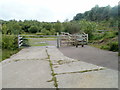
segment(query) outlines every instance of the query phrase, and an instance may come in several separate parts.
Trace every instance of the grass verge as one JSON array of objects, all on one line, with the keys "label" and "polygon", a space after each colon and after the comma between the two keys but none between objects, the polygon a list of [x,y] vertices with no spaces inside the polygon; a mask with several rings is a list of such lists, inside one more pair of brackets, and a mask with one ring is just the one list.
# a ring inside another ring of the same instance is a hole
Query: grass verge
[{"label": "grass verge", "polygon": [[10,50],[4,49],[3,48],[2,53],[0,56],[1,57],[0,62],[8,58],[12,55],[17,53],[17,51],[18,53],[20,49],[16,50]]}]

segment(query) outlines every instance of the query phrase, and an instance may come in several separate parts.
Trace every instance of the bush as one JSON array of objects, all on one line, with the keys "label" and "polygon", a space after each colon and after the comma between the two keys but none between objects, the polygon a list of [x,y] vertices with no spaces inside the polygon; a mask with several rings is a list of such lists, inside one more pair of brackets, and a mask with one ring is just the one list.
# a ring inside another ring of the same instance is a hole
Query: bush
[{"label": "bush", "polygon": [[118,42],[113,42],[109,43],[106,45],[101,46],[100,48],[103,49],[116,52],[117,50],[118,52]]},{"label": "bush", "polygon": [[0,60],[1,61],[5,59],[8,58],[12,55],[18,52],[20,49],[18,49],[18,40],[17,36],[13,35],[2,35],[2,56],[0,56],[1,57],[3,58],[1,59]]},{"label": "bush", "polygon": [[118,42],[112,42],[110,43],[109,44],[110,48],[108,49],[111,51],[118,51]]},{"label": "bush", "polygon": [[18,48],[18,40],[17,36],[13,35],[3,35],[2,38],[2,49],[5,49],[14,50]]},{"label": "bush", "polygon": [[35,26],[32,26],[27,30],[31,33],[36,33],[38,30],[39,29]]}]

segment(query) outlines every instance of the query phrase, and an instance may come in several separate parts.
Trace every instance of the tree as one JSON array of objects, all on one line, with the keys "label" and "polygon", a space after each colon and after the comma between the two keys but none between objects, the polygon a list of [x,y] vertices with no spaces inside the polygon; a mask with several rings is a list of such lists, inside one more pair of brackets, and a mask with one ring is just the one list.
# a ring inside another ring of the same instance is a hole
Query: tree
[{"label": "tree", "polygon": [[45,35],[50,35],[51,34],[49,30],[46,30],[44,27],[41,31],[42,34]]},{"label": "tree", "polygon": [[74,20],[79,20],[83,19],[83,14],[82,13],[78,13],[73,19]]},{"label": "tree", "polygon": [[63,27],[60,21],[57,21],[54,25],[55,31],[59,33],[61,33],[61,32],[63,29]]},{"label": "tree", "polygon": [[27,30],[31,33],[36,33],[38,30],[39,29],[35,26],[32,26]]},{"label": "tree", "polygon": [[19,33],[20,35],[21,29],[20,24],[19,26],[17,23],[13,25],[12,34],[18,35]]},{"label": "tree", "polygon": [[7,28],[6,24],[3,24],[2,27],[2,34],[7,34],[8,29]]},{"label": "tree", "polygon": [[94,33],[97,27],[96,23],[84,20],[83,20],[81,21],[80,22],[80,29],[84,32],[88,34],[89,41],[91,38],[92,40],[93,35],[93,31]]}]

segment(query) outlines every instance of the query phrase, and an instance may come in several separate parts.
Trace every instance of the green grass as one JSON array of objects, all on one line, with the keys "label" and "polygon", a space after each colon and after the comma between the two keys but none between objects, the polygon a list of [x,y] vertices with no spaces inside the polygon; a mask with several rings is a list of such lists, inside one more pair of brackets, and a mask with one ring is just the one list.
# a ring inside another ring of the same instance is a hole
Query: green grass
[{"label": "green grass", "polygon": [[5,49],[1,51],[3,52],[2,53],[0,57],[2,57],[2,59],[0,61],[2,61],[8,58],[12,55],[18,52],[20,50],[9,50]]},{"label": "green grass", "polygon": [[45,46],[49,45],[45,42],[46,43],[40,43],[43,42],[41,39],[28,39],[28,44],[31,46]]},{"label": "green grass", "polygon": [[[45,46],[50,45],[46,42],[49,41],[53,41],[57,39],[53,38],[34,38],[32,39],[28,39],[28,44],[31,46]],[[42,42],[43,42],[43,43],[42,44]]]}]

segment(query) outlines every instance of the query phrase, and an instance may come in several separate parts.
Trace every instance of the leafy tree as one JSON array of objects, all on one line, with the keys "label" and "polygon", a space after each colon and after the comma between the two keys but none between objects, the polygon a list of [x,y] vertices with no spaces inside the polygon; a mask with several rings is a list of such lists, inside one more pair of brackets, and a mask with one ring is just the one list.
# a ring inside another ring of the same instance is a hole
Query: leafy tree
[{"label": "leafy tree", "polygon": [[2,27],[2,34],[7,34],[8,30],[6,24],[3,24]]},{"label": "leafy tree", "polygon": [[74,20],[79,20],[83,19],[83,14],[82,13],[78,13],[73,19]]},{"label": "leafy tree", "polygon": [[31,33],[36,33],[38,30],[39,29],[35,26],[32,26],[27,30]]},{"label": "leafy tree", "polygon": [[18,24],[14,24],[12,28],[14,29],[10,30],[13,32],[11,33],[16,35],[17,33],[17,35],[20,34],[21,30],[21,28]]},{"label": "leafy tree", "polygon": [[112,7],[109,6],[109,5],[105,7],[99,7],[97,4],[96,6],[91,9],[92,10],[87,11],[84,13],[83,14],[81,13],[76,14],[76,16],[72,19],[75,21],[84,19],[94,21],[100,21],[107,20],[107,22],[110,18],[114,18],[116,20],[118,17],[117,13],[118,15],[118,6]]},{"label": "leafy tree", "polygon": [[97,27],[96,23],[84,20],[83,20],[81,21],[80,22],[80,29],[84,32],[88,34],[89,40],[92,39],[93,35],[93,31],[94,33]]},{"label": "leafy tree", "polygon": [[59,33],[61,33],[61,32],[63,28],[63,27],[60,21],[57,21],[54,25],[55,31]]}]

